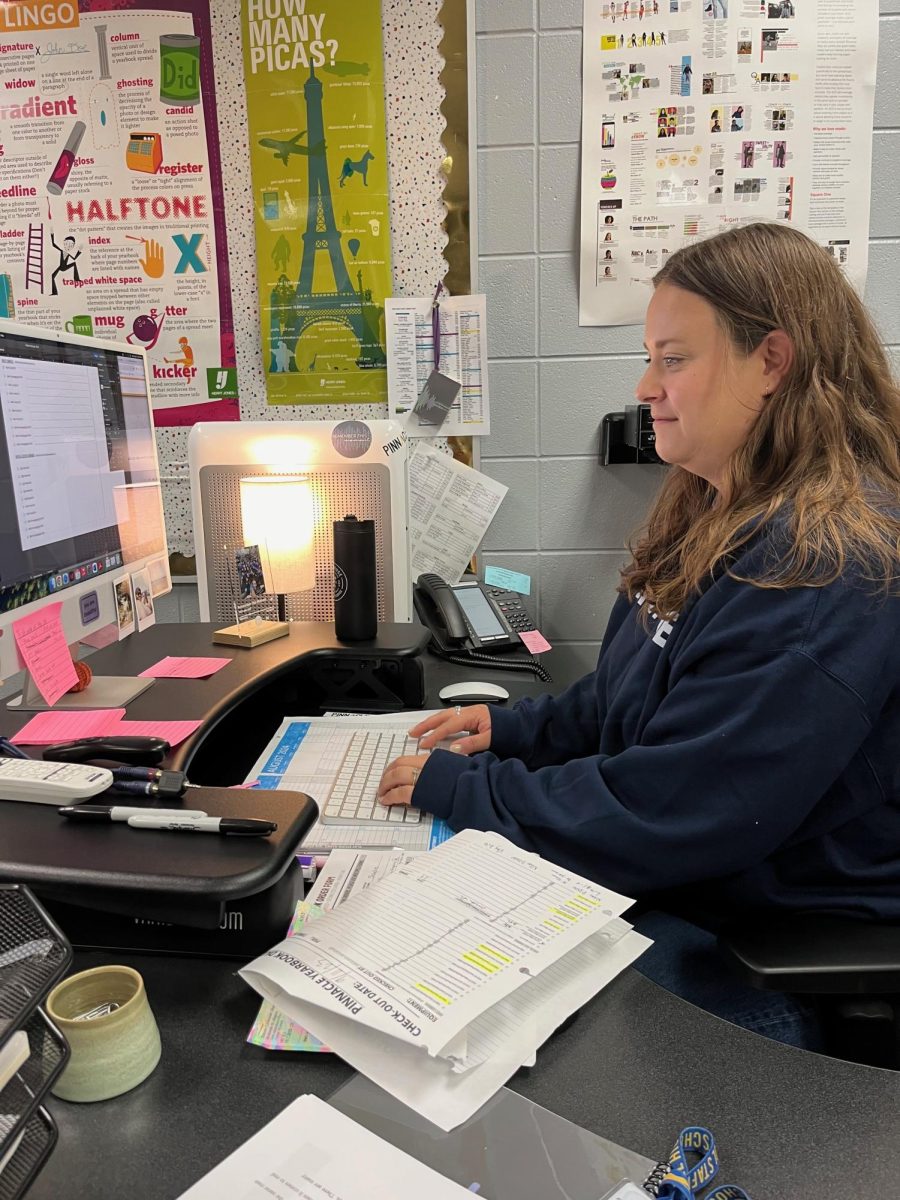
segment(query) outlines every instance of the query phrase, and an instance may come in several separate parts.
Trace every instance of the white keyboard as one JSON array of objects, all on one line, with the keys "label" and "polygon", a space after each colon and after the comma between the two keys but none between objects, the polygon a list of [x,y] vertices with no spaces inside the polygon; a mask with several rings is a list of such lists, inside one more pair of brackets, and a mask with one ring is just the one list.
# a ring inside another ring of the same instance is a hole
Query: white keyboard
[{"label": "white keyboard", "polygon": [[405,727],[384,726],[377,729],[361,729],[353,733],[335,783],[320,815],[320,821],[325,825],[416,824],[420,821],[420,810],[401,805],[386,807],[380,804],[376,797],[376,791],[385,767],[398,756],[417,754],[417,739],[409,737]]}]

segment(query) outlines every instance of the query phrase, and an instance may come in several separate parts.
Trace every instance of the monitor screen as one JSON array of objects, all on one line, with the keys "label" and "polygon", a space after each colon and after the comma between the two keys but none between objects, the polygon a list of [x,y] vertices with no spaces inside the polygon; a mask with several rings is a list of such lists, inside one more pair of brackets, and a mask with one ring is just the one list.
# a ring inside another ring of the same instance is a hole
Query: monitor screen
[{"label": "monitor screen", "polygon": [[144,353],[98,340],[29,329],[11,322],[0,322],[0,618],[34,602],[86,591],[85,584],[100,585],[105,577],[118,575],[167,553],[151,409]]}]

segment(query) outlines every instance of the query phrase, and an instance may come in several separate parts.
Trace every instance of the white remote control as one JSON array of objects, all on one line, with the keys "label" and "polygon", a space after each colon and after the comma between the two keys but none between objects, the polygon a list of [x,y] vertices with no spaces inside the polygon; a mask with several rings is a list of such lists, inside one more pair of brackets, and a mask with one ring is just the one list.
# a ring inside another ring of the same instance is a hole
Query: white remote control
[{"label": "white remote control", "polygon": [[64,805],[93,796],[107,789],[113,782],[112,772],[104,768],[80,764],[71,764],[0,756],[0,800],[12,800],[43,804]]}]

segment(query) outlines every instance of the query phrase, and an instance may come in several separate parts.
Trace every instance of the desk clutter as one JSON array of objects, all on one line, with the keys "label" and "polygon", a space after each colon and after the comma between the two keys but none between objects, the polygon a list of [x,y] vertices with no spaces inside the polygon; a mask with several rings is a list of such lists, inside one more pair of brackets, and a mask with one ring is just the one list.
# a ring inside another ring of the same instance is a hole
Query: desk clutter
[{"label": "desk clutter", "polygon": [[520,850],[497,835],[466,830],[429,853],[398,862],[394,870],[316,920],[295,927],[288,937],[239,972],[254,989],[308,1032],[395,1097],[445,1131],[463,1123],[523,1065],[532,1065],[539,1047],[571,1015],[651,944],[619,918],[633,901]]}]

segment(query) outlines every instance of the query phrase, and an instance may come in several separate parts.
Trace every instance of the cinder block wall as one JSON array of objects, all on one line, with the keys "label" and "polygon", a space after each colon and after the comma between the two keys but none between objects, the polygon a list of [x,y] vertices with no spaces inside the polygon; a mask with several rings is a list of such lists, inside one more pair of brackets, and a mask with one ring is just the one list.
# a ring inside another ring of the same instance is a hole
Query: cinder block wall
[{"label": "cinder block wall", "polygon": [[[488,296],[492,435],[482,444],[482,469],[511,489],[487,536],[482,561],[529,572],[537,591],[536,607],[543,631],[560,650],[558,676],[571,678],[593,667],[611,603],[627,535],[640,521],[660,481],[662,468],[597,466],[600,418],[631,400],[642,368],[641,327],[579,328],[577,315],[579,164],[581,109],[581,0],[476,0],[479,286]],[[900,34],[900,0],[881,0],[879,59],[874,125],[870,261],[866,299],[900,368]]]}]

